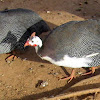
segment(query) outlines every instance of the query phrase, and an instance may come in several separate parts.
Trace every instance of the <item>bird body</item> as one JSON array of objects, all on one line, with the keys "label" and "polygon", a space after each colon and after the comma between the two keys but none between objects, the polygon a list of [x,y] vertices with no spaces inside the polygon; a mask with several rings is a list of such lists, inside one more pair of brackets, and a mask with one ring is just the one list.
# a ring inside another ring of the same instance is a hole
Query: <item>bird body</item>
[{"label": "bird body", "polygon": [[42,58],[51,62],[55,64],[60,66],[76,68],[85,67],[91,67],[100,65],[100,20],[94,20],[90,19],[92,20],[80,21],[72,21],[68,23],[66,23],[58,27],[51,32],[45,40],[43,44],[43,47],[39,48],[38,52],[37,52]]},{"label": "bird body", "polygon": [[45,32],[49,30],[49,27],[48,26],[38,14],[33,11],[26,9],[18,8],[20,9],[14,9],[2,11],[0,11],[0,54],[4,53],[8,53],[15,49],[16,48],[21,49],[19,48],[23,49],[24,48],[24,44],[29,36],[30,36],[32,32],[37,31],[38,34],[36,35],[42,34],[40,33]]},{"label": "bird body", "polygon": [[[38,55],[43,59],[47,60],[56,65],[61,66],[75,68],[88,67],[92,67],[100,65],[100,20],[96,20],[90,19],[91,20],[81,21],[72,21],[64,24],[60,26],[59,26],[50,32],[48,36],[47,36],[43,42],[39,40],[38,44],[37,41],[37,36],[30,37],[32,38],[27,41],[31,42],[28,44],[31,46],[35,46],[33,45],[36,44],[35,48]],[[43,44],[44,45],[39,45],[39,44]],[[30,41],[34,41],[32,42]],[[72,76],[71,77],[72,79]]]}]

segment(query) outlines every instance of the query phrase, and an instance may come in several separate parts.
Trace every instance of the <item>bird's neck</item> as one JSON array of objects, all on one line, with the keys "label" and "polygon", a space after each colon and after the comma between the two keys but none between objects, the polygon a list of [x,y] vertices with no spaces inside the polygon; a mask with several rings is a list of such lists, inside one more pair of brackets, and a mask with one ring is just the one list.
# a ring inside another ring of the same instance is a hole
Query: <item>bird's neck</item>
[{"label": "bird's neck", "polygon": [[39,48],[39,46],[36,46],[35,48],[36,54],[38,52]]},{"label": "bird's neck", "polygon": [[39,45],[35,46],[35,48],[36,54],[40,48],[41,48],[43,44],[42,45],[42,40],[39,38],[38,37]]},{"label": "bird's neck", "polygon": [[38,53],[38,52],[41,47],[37,46],[35,48],[36,53]]}]

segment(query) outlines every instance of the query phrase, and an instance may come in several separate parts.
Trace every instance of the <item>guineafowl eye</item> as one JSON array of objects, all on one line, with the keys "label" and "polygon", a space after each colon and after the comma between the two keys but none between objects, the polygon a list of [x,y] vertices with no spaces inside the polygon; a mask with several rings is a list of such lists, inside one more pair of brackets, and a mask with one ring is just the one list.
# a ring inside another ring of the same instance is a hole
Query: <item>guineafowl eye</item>
[{"label": "guineafowl eye", "polygon": [[30,41],[33,43],[34,43],[34,41]]}]

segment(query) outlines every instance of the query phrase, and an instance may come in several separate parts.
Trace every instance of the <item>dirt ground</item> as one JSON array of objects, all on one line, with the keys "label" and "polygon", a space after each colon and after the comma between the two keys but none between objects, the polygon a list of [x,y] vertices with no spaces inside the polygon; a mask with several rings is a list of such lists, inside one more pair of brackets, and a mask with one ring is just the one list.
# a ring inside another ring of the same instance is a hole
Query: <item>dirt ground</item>
[{"label": "dirt ground", "polygon": [[[1,54],[0,57],[0,100],[36,100],[40,99],[41,100],[45,97],[49,98],[58,95],[62,93],[71,93],[79,91],[91,89],[100,88],[100,74],[99,76],[100,71],[99,66],[94,75],[81,76],[80,74],[86,72],[87,69],[82,68],[78,69],[77,68],[76,78],[74,79],[69,83],[65,80],[61,81],[58,80],[58,77],[62,77],[70,74],[72,70],[72,68],[68,68],[68,67],[65,68],[56,66],[46,61],[41,60],[36,54],[33,47],[32,49],[31,47],[21,54],[19,54],[17,59],[10,63],[5,62],[5,58],[9,55],[7,54]],[[30,9],[38,13],[47,23],[50,27],[52,29],[55,27],[72,20],[81,20],[93,18],[99,18],[100,16],[100,0],[0,0],[0,10],[18,8],[25,8]],[[64,100],[100,100],[100,94],[96,92],[85,95],[81,94],[80,96],[73,96],[72,98],[66,99]],[[60,98],[58,99],[51,99],[54,100],[60,100]],[[49,99],[44,99],[47,100]]]}]

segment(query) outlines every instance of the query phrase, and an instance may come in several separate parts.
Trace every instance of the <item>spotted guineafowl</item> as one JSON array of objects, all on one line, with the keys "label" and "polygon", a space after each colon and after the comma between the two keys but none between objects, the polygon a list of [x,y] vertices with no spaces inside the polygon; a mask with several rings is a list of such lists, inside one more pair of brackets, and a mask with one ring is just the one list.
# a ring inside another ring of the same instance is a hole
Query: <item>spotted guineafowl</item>
[{"label": "spotted guineafowl", "polygon": [[33,11],[26,9],[19,8],[17,9],[13,9],[2,11],[0,13],[0,54],[4,53],[8,53],[16,49],[24,49],[24,44],[28,38],[30,35],[31,37],[32,32],[36,32],[38,36],[39,35],[41,34],[41,33],[49,31],[50,29],[49,27],[45,22],[38,14]]},{"label": "spotted guineafowl", "polygon": [[[75,68],[87,67],[91,67],[92,69],[93,70],[86,74],[94,73],[95,71],[95,66],[96,66],[100,65],[100,20],[96,20],[90,19],[91,20],[81,21],[72,21],[64,24],[58,27],[49,33],[49,34],[45,39],[42,43],[42,41],[37,35],[36,37],[34,32],[29,39],[25,44],[25,46],[29,45],[30,46],[34,46],[36,50],[36,53],[43,59],[47,60],[56,65],[61,66]],[[70,82],[73,78],[75,73],[75,70],[73,70],[71,76],[66,78],[66,79],[70,79]]]}]

